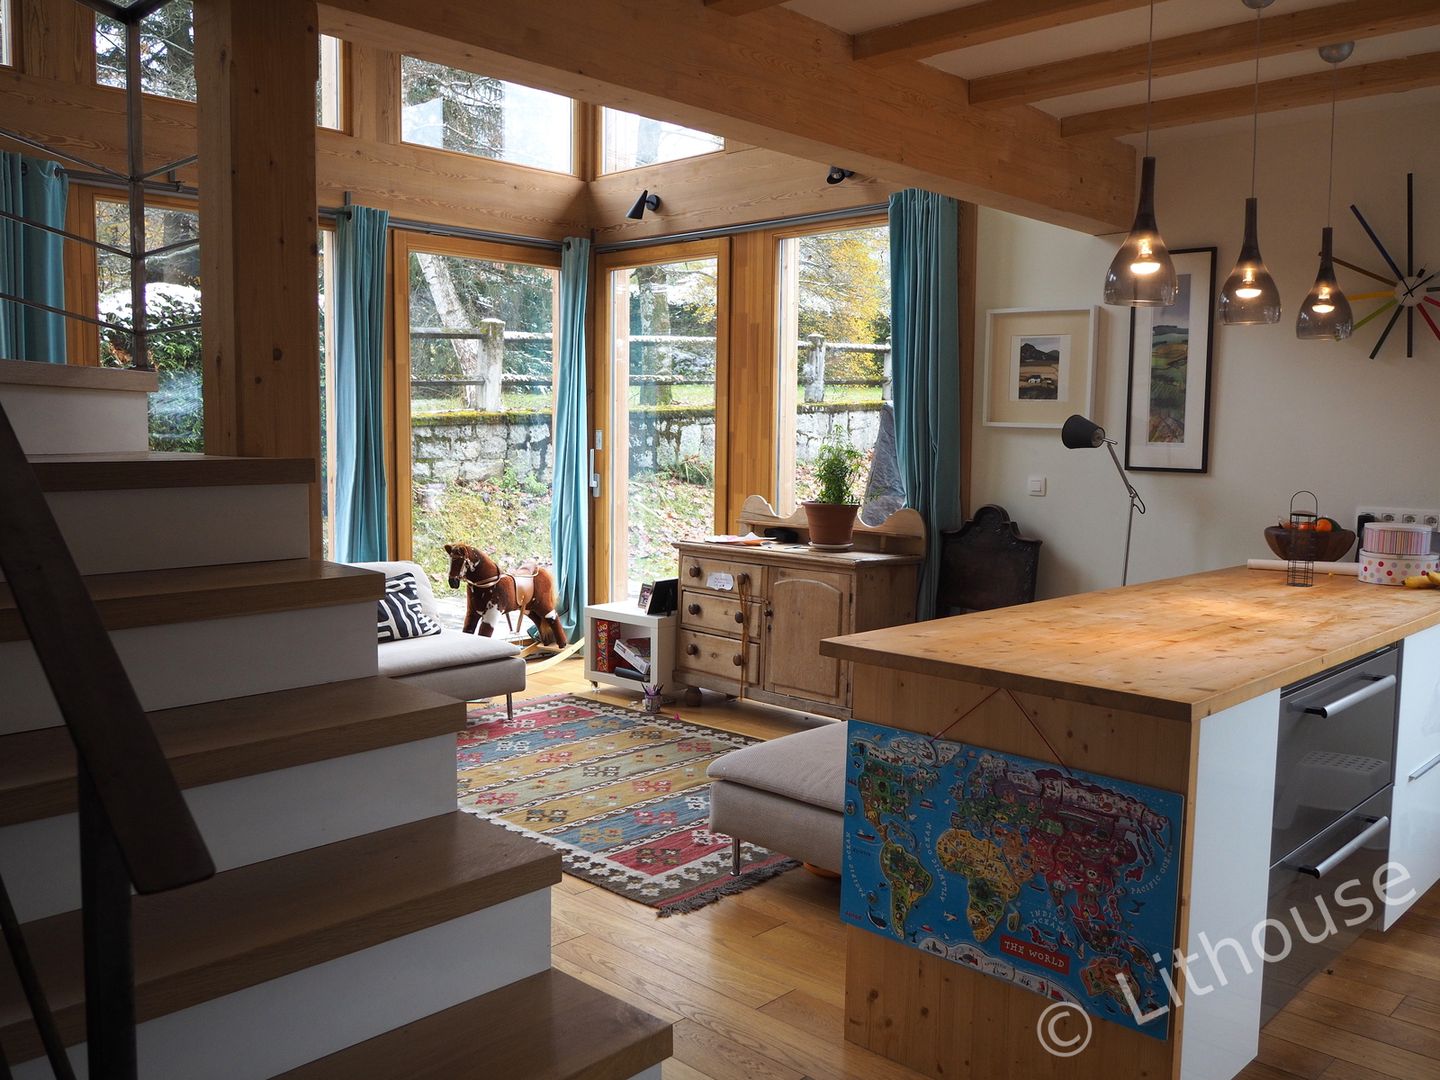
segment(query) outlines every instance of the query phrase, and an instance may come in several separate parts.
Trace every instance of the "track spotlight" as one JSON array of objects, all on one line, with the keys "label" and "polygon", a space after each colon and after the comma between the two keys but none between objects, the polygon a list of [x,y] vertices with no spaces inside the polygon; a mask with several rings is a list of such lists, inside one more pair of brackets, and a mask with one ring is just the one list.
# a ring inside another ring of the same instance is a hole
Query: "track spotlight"
[{"label": "track spotlight", "polygon": [[833,165],[829,167],[826,179],[826,183],[830,185],[837,185],[854,176],[856,174],[851,170],[844,169],[838,166]]},{"label": "track spotlight", "polygon": [[661,204],[661,198],[657,195],[651,194],[648,190],[644,190],[628,212],[626,218],[633,220],[642,220],[647,209],[651,211],[657,210]]}]

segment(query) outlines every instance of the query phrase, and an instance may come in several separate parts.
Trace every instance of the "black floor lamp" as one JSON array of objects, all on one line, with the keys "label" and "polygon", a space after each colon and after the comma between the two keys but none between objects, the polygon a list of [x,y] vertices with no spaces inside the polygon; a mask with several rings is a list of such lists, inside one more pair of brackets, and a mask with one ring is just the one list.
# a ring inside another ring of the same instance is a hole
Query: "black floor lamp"
[{"label": "black floor lamp", "polygon": [[1146,514],[1146,506],[1143,499],[1130,482],[1115,451],[1116,440],[1107,438],[1104,428],[1084,417],[1076,414],[1069,417],[1063,426],[1061,434],[1063,444],[1069,449],[1097,448],[1105,444],[1130,497],[1130,510],[1127,528],[1122,585],[1128,585],[1128,568],[1135,513]]}]

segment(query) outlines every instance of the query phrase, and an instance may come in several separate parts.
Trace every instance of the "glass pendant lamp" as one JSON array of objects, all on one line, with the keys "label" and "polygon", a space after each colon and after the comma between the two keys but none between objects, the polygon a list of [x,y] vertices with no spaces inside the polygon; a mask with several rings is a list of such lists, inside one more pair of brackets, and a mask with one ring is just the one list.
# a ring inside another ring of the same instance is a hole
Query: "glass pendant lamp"
[{"label": "glass pendant lamp", "polygon": [[1178,285],[1175,268],[1156,222],[1154,204],[1155,160],[1149,153],[1153,42],[1154,0],[1151,0],[1147,55],[1147,90],[1145,148],[1137,212],[1129,234],[1110,264],[1104,286],[1104,302],[1109,305],[1142,307],[1167,306],[1174,302]]},{"label": "glass pendant lamp", "polygon": [[1345,340],[1353,332],[1353,315],[1349,303],[1337,281],[1332,256],[1333,230],[1330,224],[1333,204],[1333,166],[1338,70],[1338,65],[1353,53],[1354,42],[1346,42],[1322,47],[1318,52],[1332,67],[1332,108],[1330,140],[1329,180],[1327,192],[1327,225],[1323,228],[1319,270],[1314,286],[1303,302],[1297,318],[1296,335],[1300,340]]},{"label": "glass pendant lamp", "polygon": [[1246,6],[1256,11],[1256,49],[1252,138],[1252,191],[1246,202],[1245,229],[1239,260],[1222,288],[1219,306],[1222,320],[1226,325],[1260,325],[1278,323],[1282,313],[1282,304],[1278,288],[1265,265],[1258,243],[1258,201],[1255,194],[1258,160],[1259,75],[1261,54],[1260,20],[1263,9],[1271,4],[1274,0],[1241,0]]}]

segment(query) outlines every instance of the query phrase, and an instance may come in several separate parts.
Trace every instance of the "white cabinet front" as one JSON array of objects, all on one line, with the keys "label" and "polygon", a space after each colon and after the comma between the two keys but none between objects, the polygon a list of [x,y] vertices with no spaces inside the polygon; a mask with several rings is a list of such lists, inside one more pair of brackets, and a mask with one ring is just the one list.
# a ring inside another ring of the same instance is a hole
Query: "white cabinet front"
[{"label": "white cabinet front", "polygon": [[1387,930],[1420,895],[1440,880],[1440,626],[1406,638],[1403,647],[1396,752],[1396,770],[1391,831],[1390,859],[1408,871],[1411,880],[1396,884],[1390,895],[1396,898],[1412,893],[1408,902],[1387,906],[1384,924]]}]

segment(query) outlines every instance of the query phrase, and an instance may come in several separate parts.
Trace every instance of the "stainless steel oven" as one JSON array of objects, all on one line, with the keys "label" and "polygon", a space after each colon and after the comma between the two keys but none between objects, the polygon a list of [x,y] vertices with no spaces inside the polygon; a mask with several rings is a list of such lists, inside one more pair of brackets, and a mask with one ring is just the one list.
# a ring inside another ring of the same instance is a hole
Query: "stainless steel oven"
[{"label": "stainless steel oven", "polygon": [[1387,861],[1398,697],[1399,649],[1392,646],[1293,686],[1282,692],[1271,852],[1269,918],[1287,927],[1283,934],[1272,924],[1267,933],[1267,955],[1285,954],[1283,961],[1267,963],[1263,982],[1264,1016],[1266,1020],[1374,920],[1359,920],[1368,905],[1372,913],[1380,910],[1374,887],[1375,871]]}]

